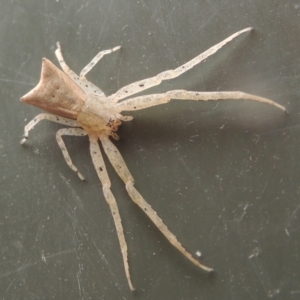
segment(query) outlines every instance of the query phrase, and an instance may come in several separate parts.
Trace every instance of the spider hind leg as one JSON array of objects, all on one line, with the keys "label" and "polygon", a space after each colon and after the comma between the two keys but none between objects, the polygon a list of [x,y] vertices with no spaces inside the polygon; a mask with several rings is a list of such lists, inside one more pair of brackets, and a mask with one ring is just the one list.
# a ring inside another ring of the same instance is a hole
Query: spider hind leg
[{"label": "spider hind leg", "polygon": [[65,144],[62,138],[63,135],[74,136],[84,136],[88,134],[82,129],[80,128],[63,128],[59,130],[58,130],[56,134],[56,139],[59,146],[62,152],[66,162],[71,169],[76,172],[78,176],[81,180],[85,180],[84,176],[81,174],[77,168],[73,163],[71,159]]},{"label": "spider hind leg", "polygon": [[159,94],[153,94],[142,96],[137,97],[129,99],[117,104],[117,108],[118,108],[120,112],[125,111],[131,111],[143,109],[153,106],[168,103],[171,99],[184,100],[209,101],[216,100],[240,100],[242,99],[264,103],[274,106],[286,112],[286,108],[275,102],[269,99],[258,96],[237,91],[231,91],[209,92],[203,92],[180,90],[173,90],[165,93]]},{"label": "spider hind leg", "polygon": [[90,151],[92,159],[94,165],[99,178],[102,184],[103,188],[103,193],[106,200],[109,205],[114,221],[120,246],[126,275],[129,286],[132,291],[136,290],[135,289],[131,281],[131,278],[129,270],[128,257],[128,249],[124,234],[121,218],[117,204],[116,200],[110,189],[111,183],[108,175],[97,139],[93,137],[89,136],[90,142]]},{"label": "spider hind leg", "polygon": [[145,213],[151,220],[155,225],[173,246],[179,250],[184,256],[194,264],[205,271],[212,272],[213,269],[205,266],[193,257],[182,245],[178,240],[176,236],[171,232],[163,222],[161,218],[157,215],[156,211],[152,208],[134,187],[134,182],[133,178],[128,169],[119,151],[109,139],[108,136],[100,135],[100,140],[103,146],[105,152],[114,168],[117,173],[125,183],[126,189],[134,203],[136,203]]}]

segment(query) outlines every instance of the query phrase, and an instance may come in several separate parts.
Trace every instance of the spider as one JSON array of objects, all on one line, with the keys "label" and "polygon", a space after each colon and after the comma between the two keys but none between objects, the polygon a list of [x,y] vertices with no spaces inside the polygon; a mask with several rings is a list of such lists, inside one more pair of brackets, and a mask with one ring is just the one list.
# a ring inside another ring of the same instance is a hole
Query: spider
[{"label": "spider", "polygon": [[186,250],[153,209],[135,188],[133,178],[116,146],[111,142],[110,137],[116,140],[120,139],[116,132],[123,121],[131,121],[134,117],[121,115],[121,112],[138,110],[161,104],[168,103],[171,99],[186,100],[204,100],[246,99],[266,103],[277,107],[286,112],[284,107],[271,100],[257,96],[237,91],[204,92],[180,90],[173,90],[163,93],[131,97],[132,95],[158,85],[164,80],[176,78],[206,59],[232,40],[243,33],[250,31],[253,28],[246,28],[234,34],[182,65],[173,70],[164,71],[153,77],[138,81],[122,88],[110,96],[106,96],[102,90],[87,80],[85,76],[104,55],[112,53],[120,49],[120,46],[107,50],[99,52],[81,72],[79,76],[68,67],[63,58],[59,42],[55,53],[63,72],[47,59],[43,57],[41,77],[37,86],[20,99],[21,101],[41,108],[50,113],[43,113],[38,115],[24,127],[24,137],[21,141],[21,145],[27,140],[29,132],[39,121],[48,120],[68,126],[57,131],[56,139],[68,166],[77,173],[80,179],[85,180],[83,176],[72,162],[62,137],[66,135],[73,136],[88,136],[90,144],[90,152],[95,169],[102,184],[104,196],[110,208],[114,221],[120,245],[126,275],[130,290],[134,290],[129,270],[127,245],[116,200],[110,189],[111,183],[106,169],[98,142],[100,140],[105,153],[117,173],[124,182],[128,193],[130,197],[152,221],[172,245],[180,251],[192,263],[206,271],[210,272],[214,270],[203,265]]}]

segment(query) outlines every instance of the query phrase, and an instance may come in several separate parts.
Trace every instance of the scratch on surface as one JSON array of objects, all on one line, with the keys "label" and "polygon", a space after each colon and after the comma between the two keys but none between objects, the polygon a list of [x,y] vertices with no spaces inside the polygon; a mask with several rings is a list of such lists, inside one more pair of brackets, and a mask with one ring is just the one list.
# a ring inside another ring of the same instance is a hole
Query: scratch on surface
[{"label": "scratch on surface", "polygon": [[249,206],[248,202],[244,207],[243,210],[243,212],[241,216],[238,221],[238,223],[240,223],[245,215],[246,215],[246,211]]},{"label": "scratch on surface", "polygon": [[79,13],[84,7],[82,4],[79,9],[78,8],[77,13]]},{"label": "scratch on surface", "polygon": [[45,256],[46,261],[47,259],[51,259],[55,257],[70,253],[72,253],[75,251],[73,250],[63,250],[65,251],[61,251],[50,255]]},{"label": "scratch on surface", "polygon": [[290,126],[278,129],[271,130],[260,134],[260,138],[261,137],[273,134],[279,134],[277,133],[288,131],[286,130],[299,129],[300,127],[300,125],[293,125],[295,126]]},{"label": "scratch on surface", "polygon": [[287,236],[290,236],[290,234],[287,228],[285,228],[285,232]]},{"label": "scratch on surface", "polygon": [[262,190],[261,193],[260,197],[262,198],[262,196],[263,196],[265,191],[268,184],[266,181],[265,185],[264,185]]},{"label": "scratch on surface", "polygon": [[6,277],[10,275],[21,271],[36,265],[41,264],[41,261],[46,262],[47,264],[47,260],[51,259],[57,256],[74,252],[73,250],[65,250],[46,256],[44,255],[44,251],[42,251],[41,260],[36,261],[37,262],[29,263],[25,264],[18,268],[14,270],[9,271],[1,275],[0,274],[0,278]]},{"label": "scratch on surface", "polygon": [[40,231],[42,227],[42,221],[39,221],[38,227],[35,238],[35,242],[39,241],[38,240],[38,237],[40,233]]},{"label": "scratch on surface", "polygon": [[197,134],[190,137],[191,138],[199,137],[199,135]]},{"label": "scratch on surface", "polygon": [[285,233],[288,235],[286,236],[290,236],[290,231],[287,229],[291,227],[293,222],[296,218],[296,216],[298,212],[300,209],[300,203],[292,212],[288,217],[286,223]]},{"label": "scratch on surface", "polygon": [[82,295],[81,282],[81,265],[79,262],[79,271],[77,273],[77,279],[79,291],[79,295],[81,296]]},{"label": "scratch on surface", "polygon": [[75,200],[80,209],[83,209],[84,207],[84,206],[82,202],[76,193],[74,189],[66,178],[60,173],[59,174],[60,176],[63,180],[68,188],[70,189]]},{"label": "scratch on surface", "polygon": [[0,278],[6,277],[10,275],[18,272],[31,267],[36,265],[40,263],[40,261],[39,261],[32,263],[28,263],[23,265],[20,267],[16,269],[5,273],[1,275],[0,274]]},{"label": "scratch on surface", "polygon": [[[39,234],[40,236],[41,229],[43,226],[43,222],[44,221],[40,220],[39,221],[36,234],[35,238],[35,242],[39,241],[38,240]],[[47,204],[49,199],[49,195],[47,193],[47,197],[46,195],[45,201],[41,202],[43,203],[43,205],[39,210],[45,211],[45,208]],[[52,181],[52,175],[50,175],[50,181]]]},{"label": "scratch on surface", "polygon": [[267,294],[269,298],[271,298],[276,295],[280,293],[280,289],[275,289],[273,290],[269,290]]},{"label": "scratch on surface", "polygon": [[211,109],[213,110],[217,108],[219,104],[219,102],[217,102],[217,104]]},{"label": "scratch on surface", "polygon": [[294,218],[297,213],[298,212],[300,208],[300,204],[299,204],[296,209],[292,212],[291,218]]},{"label": "scratch on surface", "polygon": [[258,256],[260,252],[260,251],[258,247],[255,247],[252,252],[250,256],[247,257],[250,259],[251,259]]},{"label": "scratch on surface", "polygon": [[43,262],[44,261],[47,265],[47,260],[44,254],[44,249],[41,254],[41,258]]},{"label": "scratch on surface", "polygon": [[[33,82],[35,82],[35,78],[31,76],[26,73],[22,73],[22,72],[16,70],[16,69],[5,66],[4,65],[0,63],[0,67],[12,72],[18,75],[24,76],[24,77],[32,79]],[[19,69],[22,68],[23,65],[28,61],[29,57],[28,58],[25,62],[24,61]]]},{"label": "scratch on surface", "polygon": [[30,86],[34,86],[37,84],[33,84],[26,82],[16,80],[6,79],[0,78],[0,81],[8,83],[14,83],[26,85]]},{"label": "scratch on surface", "polygon": [[300,290],[296,290],[294,291],[289,292],[292,294],[300,294]]},{"label": "scratch on surface", "polygon": [[99,254],[102,261],[106,266],[109,271],[110,274],[114,281],[115,285],[119,291],[120,289],[121,291],[121,288],[118,282],[118,280],[115,274],[115,270],[112,269],[110,265],[105,256],[101,250],[101,249],[98,248],[95,242],[94,241],[94,245],[96,249]]},{"label": "scratch on surface", "polygon": [[16,279],[13,279],[7,288],[5,292],[7,293],[11,286],[15,280]]},{"label": "scratch on surface", "polygon": [[256,137],[254,141],[256,144],[258,143],[260,139],[260,135],[256,134],[255,135]]},{"label": "scratch on surface", "polygon": [[179,154],[177,151],[177,153],[178,159],[181,163],[186,171],[190,176],[193,180],[194,182],[195,180],[194,173],[192,171],[186,164],[185,162]]},{"label": "scratch on surface", "polygon": [[107,23],[109,19],[110,21],[111,11],[112,6],[114,3],[114,1],[110,1],[110,5],[109,5],[107,10],[106,11],[106,16],[102,22],[102,26],[101,27],[102,29],[100,30],[97,42],[99,44],[101,44],[100,40],[104,30],[107,26]]},{"label": "scratch on surface", "polygon": [[120,68],[122,63],[123,53],[121,50],[120,61],[119,59],[119,64],[117,72],[117,87],[119,90],[120,84]]},{"label": "scratch on surface", "polygon": [[280,293],[280,288],[276,287],[274,289],[274,285],[268,273],[263,267],[258,257],[262,251],[258,248],[260,247],[255,247],[252,251],[252,252],[248,257],[248,258],[251,262],[251,264],[256,275],[268,298],[272,298]]}]

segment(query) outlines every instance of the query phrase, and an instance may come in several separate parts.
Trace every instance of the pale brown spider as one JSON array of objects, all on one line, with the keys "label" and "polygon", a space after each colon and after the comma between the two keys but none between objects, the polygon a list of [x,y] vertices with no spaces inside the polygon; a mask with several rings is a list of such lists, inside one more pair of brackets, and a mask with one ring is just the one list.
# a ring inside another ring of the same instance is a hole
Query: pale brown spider
[{"label": "pale brown spider", "polygon": [[164,80],[175,78],[187,71],[213,54],[227,43],[241,34],[253,28],[247,28],[234,34],[176,69],[165,71],[153,77],[130,84],[122,88],[112,95],[107,97],[100,89],[87,80],[85,76],[104,55],[120,50],[120,45],[110,50],[101,51],[81,72],[79,76],[67,66],[62,56],[60,44],[57,44],[56,56],[64,73],[48,60],[44,58],[42,64],[41,79],[37,86],[27,94],[21,98],[21,101],[41,108],[52,114],[44,113],[40,114],[25,126],[25,132],[21,144],[27,140],[29,131],[41,120],[48,120],[74,128],[64,128],[57,131],[56,136],[58,144],[69,167],[77,173],[80,179],[84,180],[83,176],[72,162],[62,137],[63,135],[82,136],[88,135],[90,143],[90,152],[95,168],[103,187],[104,196],[111,210],[120,244],[126,275],[130,289],[134,290],[129,271],[127,247],[117,203],[110,189],[111,185],[98,142],[100,140],[104,150],[115,170],[124,182],[131,199],[143,210],[173,246],[178,250],[195,265],[207,271],[214,270],[203,265],[190,254],[181,244],[176,237],[167,227],[152,208],[134,187],[134,180],[117,148],[110,140],[110,136],[117,140],[119,139],[116,132],[123,121],[129,121],[134,119],[130,116],[124,116],[119,113],[126,111],[134,111],[166,103],[172,99],[185,100],[205,100],[245,99],[267,103],[286,111],[284,107],[271,100],[257,96],[237,91],[217,92],[204,92],[180,90],[172,90],[165,93],[140,96],[122,100],[135,94],[160,84]]}]

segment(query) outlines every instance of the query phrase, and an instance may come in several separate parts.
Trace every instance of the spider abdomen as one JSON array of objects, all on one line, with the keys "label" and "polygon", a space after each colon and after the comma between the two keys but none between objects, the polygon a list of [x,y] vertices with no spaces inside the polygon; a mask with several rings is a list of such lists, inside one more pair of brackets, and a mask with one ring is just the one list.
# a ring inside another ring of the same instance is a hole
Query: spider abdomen
[{"label": "spider abdomen", "polygon": [[78,113],[82,108],[87,98],[87,96],[83,90],[67,75],[56,67],[52,62],[44,58],[42,64],[41,78],[37,86],[21,98],[21,101],[38,107],[53,114],[72,119],[76,119]]}]

